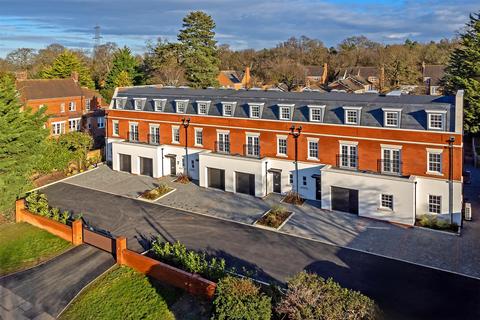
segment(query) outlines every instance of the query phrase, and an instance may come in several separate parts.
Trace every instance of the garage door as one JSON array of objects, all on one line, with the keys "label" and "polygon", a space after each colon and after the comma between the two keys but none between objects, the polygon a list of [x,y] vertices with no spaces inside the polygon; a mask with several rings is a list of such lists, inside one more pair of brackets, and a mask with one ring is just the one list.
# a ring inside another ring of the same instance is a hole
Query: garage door
[{"label": "garage door", "polygon": [[140,157],[140,174],[153,177],[153,159],[149,158]]},{"label": "garage door", "polygon": [[214,188],[222,190],[225,190],[225,171],[220,169],[208,168],[208,187],[210,188]]},{"label": "garage door", "polygon": [[355,214],[358,214],[358,190],[351,189],[338,187],[333,187],[332,185],[331,189],[332,205],[332,210],[342,211]]},{"label": "garage door", "polygon": [[129,155],[123,154],[119,154],[119,158],[120,164],[119,162],[120,171],[131,173],[131,156]]},{"label": "garage door", "polygon": [[238,172],[236,172],[236,192],[238,193],[242,193],[251,195],[255,195],[255,176],[254,174],[250,174]]}]

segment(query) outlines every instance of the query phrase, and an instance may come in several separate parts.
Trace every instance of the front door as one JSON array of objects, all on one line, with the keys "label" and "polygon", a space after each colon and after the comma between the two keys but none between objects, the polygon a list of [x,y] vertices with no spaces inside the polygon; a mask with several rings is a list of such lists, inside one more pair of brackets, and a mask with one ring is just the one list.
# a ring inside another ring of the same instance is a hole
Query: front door
[{"label": "front door", "polygon": [[273,192],[276,193],[281,193],[281,173],[279,172],[273,172]]},{"label": "front door", "polygon": [[170,157],[170,167],[171,175],[174,176],[176,175],[176,158],[174,157]]},{"label": "front door", "polygon": [[321,178],[319,177],[314,178],[316,179],[316,200],[317,200],[321,201],[322,199],[321,188]]}]

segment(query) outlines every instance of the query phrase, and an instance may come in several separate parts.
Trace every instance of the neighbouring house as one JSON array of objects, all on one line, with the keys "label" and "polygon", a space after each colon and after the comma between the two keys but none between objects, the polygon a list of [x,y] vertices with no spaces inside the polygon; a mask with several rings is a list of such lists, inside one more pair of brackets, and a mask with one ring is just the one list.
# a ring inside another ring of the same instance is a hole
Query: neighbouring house
[{"label": "neighbouring house", "polygon": [[422,66],[422,76],[424,87],[425,85],[426,94],[431,95],[443,95],[443,90],[441,82],[445,74],[445,65],[426,65],[423,61]]},{"label": "neighbouring house", "polygon": [[233,70],[221,70],[217,78],[219,85],[223,88],[234,89],[238,90],[239,89],[243,89],[251,87],[251,81],[250,68],[246,66],[245,72],[241,73]]},{"label": "neighbouring house", "polygon": [[[303,198],[318,202],[323,209],[347,212],[361,216],[412,225],[417,217],[427,213],[442,216],[452,213],[459,219],[462,207],[462,167],[463,99],[461,90],[456,97],[445,97],[367,94],[363,95],[335,92],[285,92],[277,91],[171,88],[145,86],[116,89],[107,114],[107,159],[111,161],[114,170],[155,177],[186,173],[202,187],[263,197],[271,193],[283,194],[296,189]],[[292,126],[302,128],[298,141],[298,173],[295,169],[295,142],[290,132]],[[190,125],[185,129],[182,123],[188,119]]]},{"label": "neighbouring house", "polygon": [[372,85],[367,80],[360,76],[353,76],[349,75],[344,78],[339,79],[332,82],[328,85],[328,91],[352,93],[364,93],[372,90]]},{"label": "neighbouring house", "polygon": [[46,125],[50,130],[52,136],[57,136],[64,133],[74,131],[79,131],[85,128],[89,129],[96,140],[103,140],[104,134],[104,127],[105,121],[101,95],[96,91],[86,88],[80,86],[77,73],[73,73],[71,78],[61,79],[27,79],[26,72],[20,72],[16,74],[16,87],[20,94],[20,99],[23,104],[31,108],[35,111],[41,108],[45,108],[45,112],[48,117]]},{"label": "neighbouring house", "polygon": [[344,91],[351,93],[363,93],[367,91],[381,91],[384,87],[384,67],[350,67],[340,69],[335,72],[335,80],[331,83],[329,85],[330,90]]},{"label": "neighbouring house", "polygon": [[328,67],[327,63],[324,63],[323,66],[305,66],[306,74],[305,79],[305,83],[306,87],[320,87],[325,84],[326,84],[327,80],[328,71]]}]

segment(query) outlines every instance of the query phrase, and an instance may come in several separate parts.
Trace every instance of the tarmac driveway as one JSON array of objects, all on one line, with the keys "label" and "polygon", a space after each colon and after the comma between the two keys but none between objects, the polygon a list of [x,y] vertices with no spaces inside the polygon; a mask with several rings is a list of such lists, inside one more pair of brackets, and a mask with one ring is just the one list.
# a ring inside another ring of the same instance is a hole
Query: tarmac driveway
[{"label": "tarmac driveway", "polygon": [[80,290],[116,263],[111,254],[102,251],[88,245],[81,245],[74,248],[49,261],[30,269],[0,278],[0,319],[6,320],[41,319],[54,319],[80,291]]},{"label": "tarmac driveway", "polygon": [[62,208],[84,213],[84,218],[91,224],[102,229],[109,230],[114,236],[125,235],[128,239],[128,247],[139,252],[143,251],[148,240],[154,237],[159,236],[170,241],[180,241],[195,250],[205,250],[212,254],[224,257],[230,265],[255,271],[255,275],[258,279],[275,282],[284,282],[287,278],[304,269],[316,272],[324,277],[332,277],[344,286],[361,291],[376,300],[387,315],[387,319],[480,319],[480,280],[383,257],[355,250],[261,229],[251,226],[191,213],[159,205],[84,188],[66,183],[58,183],[44,189],[52,205]]}]

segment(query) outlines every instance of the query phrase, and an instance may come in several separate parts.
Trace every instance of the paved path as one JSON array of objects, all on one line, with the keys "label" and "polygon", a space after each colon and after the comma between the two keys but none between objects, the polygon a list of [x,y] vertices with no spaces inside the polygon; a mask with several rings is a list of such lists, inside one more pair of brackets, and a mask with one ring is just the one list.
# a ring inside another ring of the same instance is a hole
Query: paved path
[{"label": "paved path", "polygon": [[115,261],[111,255],[88,245],[82,245],[72,249],[61,255],[49,261],[34,268],[0,278],[0,319],[6,320],[41,319],[55,319],[59,314],[81,289],[113,265]]},{"label": "paved path", "polygon": [[[448,270],[480,278],[480,219],[465,223],[461,237],[415,228],[406,229],[402,227],[349,214],[319,209],[316,201],[309,201],[301,207],[290,208],[295,213],[281,230],[290,234],[318,240],[332,244],[373,253],[420,264]],[[281,197],[274,194],[262,199],[240,194],[236,194],[198,187],[194,184],[172,183],[172,176],[156,179],[111,170],[108,166],[103,166],[94,171],[68,179],[66,183],[135,198],[144,191],[152,188],[160,183],[166,183],[178,190],[155,202],[170,207],[250,224],[254,222],[274,204],[278,204]],[[472,185],[466,185],[465,192],[478,201],[474,206],[480,210],[479,196],[480,186],[480,170],[472,173]]]},{"label": "paved path", "polygon": [[170,241],[179,240],[194,249],[202,249],[214,254],[225,257],[229,263],[238,267],[243,266],[256,271],[256,276],[262,280],[283,282],[287,278],[304,269],[314,271],[325,277],[332,277],[346,287],[359,290],[375,299],[391,319],[480,319],[480,281],[475,279],[336,246],[256,228],[251,226],[217,219],[88,189],[65,183],[59,183],[44,189],[52,204],[63,209],[73,209],[77,212],[84,212],[84,218],[97,227],[112,231],[113,236],[126,235],[128,239],[128,247],[137,251],[143,251],[144,240],[159,235]]}]

